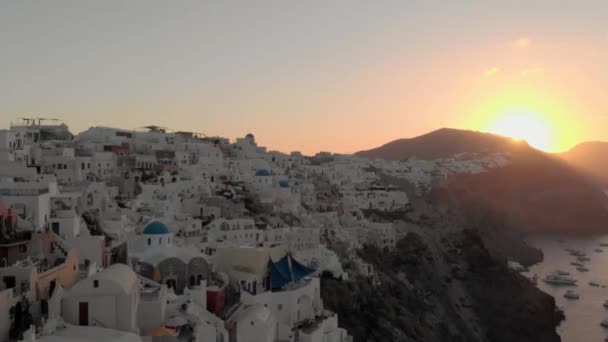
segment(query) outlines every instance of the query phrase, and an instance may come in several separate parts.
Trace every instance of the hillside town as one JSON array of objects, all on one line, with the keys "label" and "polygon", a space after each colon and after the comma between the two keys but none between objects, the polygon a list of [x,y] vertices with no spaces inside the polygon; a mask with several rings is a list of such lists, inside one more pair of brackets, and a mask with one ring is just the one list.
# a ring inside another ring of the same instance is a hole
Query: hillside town
[{"label": "hillside town", "polygon": [[482,172],[511,163],[509,153],[493,153],[472,156],[463,154],[444,159],[387,161],[321,152],[313,156],[266,150],[251,133],[234,141],[194,132],[171,132],[157,125],[135,130],[94,126],[74,136],[65,124],[31,117],[0,131],[0,341],[94,341],[346,342],[354,339],[341,325],[339,316],[324,306],[321,283],[325,277],[344,282],[362,277],[378,283],[373,266],[361,259],[355,251],[368,245],[390,252],[407,232],[407,228],[386,218],[392,215],[412,211],[412,201],[457,174]]}]

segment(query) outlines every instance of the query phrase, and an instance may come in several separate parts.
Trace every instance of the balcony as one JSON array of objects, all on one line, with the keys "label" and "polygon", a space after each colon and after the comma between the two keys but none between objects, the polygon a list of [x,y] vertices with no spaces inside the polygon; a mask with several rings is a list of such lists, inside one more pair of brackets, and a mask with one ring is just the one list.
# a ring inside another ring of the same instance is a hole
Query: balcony
[{"label": "balcony", "polygon": [[38,196],[44,194],[49,193],[49,189],[47,188],[0,188],[0,196]]},{"label": "balcony", "polygon": [[10,247],[19,245],[24,244],[28,242],[32,239],[32,231],[25,231],[23,232],[14,232],[6,234],[0,234],[0,247]]},{"label": "balcony", "polygon": [[51,218],[71,218],[76,217],[76,213],[75,210],[71,209],[67,209],[65,210],[55,210],[51,212]]}]

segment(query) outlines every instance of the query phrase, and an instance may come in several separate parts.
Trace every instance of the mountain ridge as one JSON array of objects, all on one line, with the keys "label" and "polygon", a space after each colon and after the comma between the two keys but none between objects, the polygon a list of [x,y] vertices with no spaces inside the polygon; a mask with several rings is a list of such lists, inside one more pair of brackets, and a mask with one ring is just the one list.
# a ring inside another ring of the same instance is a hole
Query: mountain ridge
[{"label": "mountain ridge", "polygon": [[570,164],[601,183],[605,186],[608,186],[608,142],[600,141],[588,141],[578,144],[567,151],[559,154],[559,156]]},{"label": "mountain ridge", "polygon": [[433,190],[430,196],[433,201],[449,205],[466,214],[470,219],[475,220],[492,213],[503,218],[519,231],[528,233],[547,232],[595,233],[608,231],[608,198],[598,182],[558,155],[550,154],[533,148],[526,143],[493,134],[472,131],[452,129],[440,129],[422,136],[394,141],[374,149],[358,152],[357,156],[397,160],[413,157],[424,159],[446,158],[458,153],[491,152],[510,152],[512,161],[509,165],[474,174],[459,174],[451,175],[444,186]]},{"label": "mountain ridge", "polygon": [[379,158],[397,160],[411,157],[415,157],[419,159],[430,159],[445,158],[463,152],[482,152],[490,150],[496,150],[521,146],[529,146],[524,141],[520,141],[507,137],[495,134],[476,131],[450,128],[441,128],[425,134],[410,138],[397,139],[375,148],[356,152],[354,155],[371,158]]}]

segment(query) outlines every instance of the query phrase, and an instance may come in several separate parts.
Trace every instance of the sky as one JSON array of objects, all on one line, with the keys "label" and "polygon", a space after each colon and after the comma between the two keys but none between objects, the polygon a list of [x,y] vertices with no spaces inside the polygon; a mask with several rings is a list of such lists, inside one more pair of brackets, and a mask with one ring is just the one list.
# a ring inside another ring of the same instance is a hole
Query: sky
[{"label": "sky", "polygon": [[314,153],[321,150],[344,153],[375,147],[399,138],[413,137],[443,127],[488,131],[527,139],[547,151],[561,151],[585,140],[608,140],[608,1],[492,1],[314,1],[157,1],[153,0],[0,1],[0,127],[7,127],[21,116],[61,118],[76,133],[95,125],[137,129],[149,124],[231,138],[254,133],[259,144],[278,150]]}]

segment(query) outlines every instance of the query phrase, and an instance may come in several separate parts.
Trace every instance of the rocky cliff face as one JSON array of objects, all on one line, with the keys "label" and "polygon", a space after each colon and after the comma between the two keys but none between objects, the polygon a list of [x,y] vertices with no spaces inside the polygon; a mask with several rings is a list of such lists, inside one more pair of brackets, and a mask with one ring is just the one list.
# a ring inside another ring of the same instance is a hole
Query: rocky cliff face
[{"label": "rocky cliff face", "polygon": [[555,315],[556,306],[553,298],[542,292],[526,279],[506,267],[504,261],[494,256],[488,251],[480,234],[475,230],[466,230],[438,233],[428,229],[421,233],[409,232],[398,244],[396,249],[390,252],[367,246],[359,251],[359,256],[375,268],[379,284],[373,285],[370,278],[358,277],[349,281],[342,281],[326,278],[322,280],[322,292],[325,305],[339,314],[341,324],[352,333],[356,341],[490,341],[495,342],[528,341],[555,342],[561,340],[554,329],[559,320]]}]

